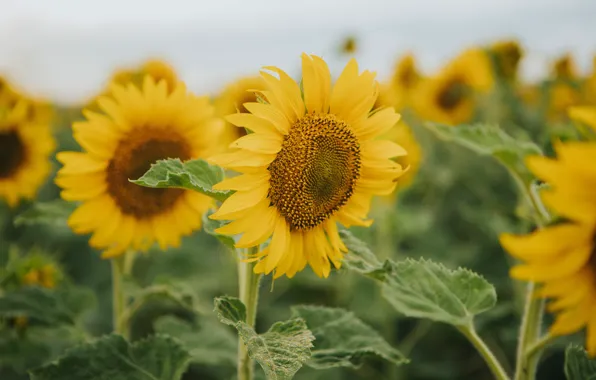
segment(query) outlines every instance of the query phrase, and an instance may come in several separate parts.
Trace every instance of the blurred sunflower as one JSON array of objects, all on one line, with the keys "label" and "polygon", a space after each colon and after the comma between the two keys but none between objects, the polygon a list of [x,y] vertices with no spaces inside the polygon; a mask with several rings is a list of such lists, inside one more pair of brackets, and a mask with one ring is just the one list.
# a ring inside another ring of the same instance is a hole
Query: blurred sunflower
[{"label": "blurred sunflower", "polygon": [[573,58],[570,54],[565,54],[559,58],[554,61],[552,66],[551,73],[552,77],[556,79],[563,80],[574,80],[578,78],[578,71],[577,67]]},{"label": "blurred sunflower", "polygon": [[200,227],[202,214],[213,204],[209,198],[196,192],[179,189],[155,189],[140,187],[128,181],[142,176],[157,159],[178,158],[184,161],[193,158],[205,157],[218,139],[223,124],[213,116],[213,109],[207,97],[196,97],[188,93],[183,83],[178,83],[172,93],[168,92],[167,82],[163,80],[156,84],[151,76],[146,76],[141,90],[131,83],[125,87],[114,83],[111,88],[113,97],[100,97],[98,104],[105,114],[83,111],[88,121],[73,123],[74,138],[86,152],[58,152],[57,159],[65,166],[57,173],[56,183],[62,188],[61,197],[66,200],[83,202],[69,218],[68,225],[79,234],[94,233],[89,242],[92,247],[104,249],[102,257],[109,258],[122,254],[128,248],[144,251],[156,240],[163,250],[168,246],[178,246],[181,237]]},{"label": "blurred sunflower", "polygon": [[412,54],[406,54],[397,62],[390,83],[391,83],[390,88],[393,93],[394,105],[398,110],[410,105],[412,95],[421,81],[421,76],[417,68],[415,59]]},{"label": "blurred sunflower", "polygon": [[436,77],[425,80],[416,93],[416,99],[415,103],[416,109],[421,118],[437,122],[454,125],[469,121],[474,114],[477,94],[488,91],[492,86],[494,80],[489,59],[486,53],[479,49],[471,49],[464,52],[445,67]]},{"label": "blurred sunflower", "polygon": [[593,57],[592,70],[591,74],[587,77],[585,81],[584,88],[585,98],[586,104],[596,104],[596,57]]},{"label": "blurred sunflower", "polygon": [[0,107],[7,108],[12,108],[16,106],[16,104],[22,101],[28,103],[27,110],[26,119],[38,123],[44,123],[51,124],[54,116],[54,112],[52,106],[47,102],[27,96],[15,88],[4,78],[0,77]]},{"label": "blurred sunflower", "polygon": [[340,52],[346,54],[354,54],[357,50],[357,41],[355,37],[353,36],[349,36],[343,41],[340,48]]},{"label": "blurred sunflower", "polygon": [[210,218],[233,221],[216,232],[227,235],[243,234],[236,246],[240,248],[260,246],[271,237],[269,245],[251,259],[258,261],[254,268],[257,273],[274,273],[275,278],[285,275],[292,277],[308,263],[319,277],[328,277],[332,264],[339,269],[346,248],[339,237],[337,221],[346,226],[371,226],[372,220],[366,220],[372,196],[389,194],[395,189],[397,180],[403,172],[401,165],[389,159],[407,154],[402,147],[390,141],[374,139],[391,128],[400,119],[393,108],[387,107],[370,114],[377,96],[375,74],[368,71],[359,74],[356,61],[351,59],[333,87],[328,66],[320,57],[302,54],[303,96],[298,84],[283,71],[275,67],[264,68],[277,74],[278,78],[266,72],[261,73],[268,89],[262,92],[269,104],[253,103],[243,104],[250,113],[238,113],[226,117],[232,124],[249,129],[253,132],[234,142],[235,151],[213,157],[209,161],[229,169],[240,171],[242,175],[224,180],[213,188],[236,190]]},{"label": "blurred sunflower", "polygon": [[[567,335],[587,326],[587,348],[591,356],[596,356],[596,269],[594,265],[596,258],[596,194],[593,187],[596,182],[596,142],[571,142],[556,144],[557,159],[553,159],[539,156],[530,157],[526,163],[536,176],[549,183],[552,188],[543,192],[542,197],[545,204],[557,214],[563,217],[565,221],[522,236],[503,234],[500,239],[503,246],[511,255],[525,262],[513,268],[510,273],[512,278],[539,282],[543,285],[538,291],[539,297],[552,298],[553,302],[548,305],[548,310],[557,314],[555,322],[550,329],[552,335]],[[571,118],[584,122],[596,130],[596,108],[582,108],[571,109]]]},{"label": "blurred sunflower", "polygon": [[139,88],[143,87],[144,78],[148,75],[153,79],[156,84],[163,80],[165,81],[168,93],[172,93],[179,79],[173,67],[162,60],[152,59],[147,61],[138,67],[133,69],[122,69],[115,72],[108,81],[107,88],[103,90],[101,94],[95,97],[89,102],[85,108],[94,112],[100,112],[100,108],[98,102],[99,98],[106,96],[110,96],[110,89],[112,83],[123,85],[128,83],[132,83]]},{"label": "blurred sunflower", "polygon": [[16,206],[20,199],[33,199],[51,171],[50,156],[55,147],[55,141],[51,133],[49,124],[31,120],[27,117],[29,104],[20,100],[13,108],[0,107],[0,198],[4,199],[11,207]]},{"label": "blurred sunflower", "polygon": [[407,187],[413,180],[418,171],[422,161],[422,149],[415,136],[412,130],[404,121],[400,121],[384,135],[381,137],[384,139],[395,142],[401,146],[407,151],[407,155],[401,156],[396,158],[395,161],[405,168],[410,168],[398,179],[398,187],[401,188]]},{"label": "blurred sunflower", "polygon": [[[214,104],[217,115],[222,118],[230,114],[238,112],[243,113],[249,112],[244,107],[245,103],[257,102],[256,92],[261,91],[265,89],[265,83],[261,77],[256,76],[254,77],[246,77],[238,80],[225,87],[221,93],[214,99]],[[230,143],[247,134],[243,128],[239,128],[226,121],[226,125],[221,140],[221,149],[226,151]]]},{"label": "blurred sunflower", "polygon": [[523,50],[517,41],[513,40],[508,40],[504,41],[500,41],[495,43],[489,47],[489,52],[492,56],[496,73],[502,78],[508,81],[513,82],[517,80],[519,64],[523,56]]}]

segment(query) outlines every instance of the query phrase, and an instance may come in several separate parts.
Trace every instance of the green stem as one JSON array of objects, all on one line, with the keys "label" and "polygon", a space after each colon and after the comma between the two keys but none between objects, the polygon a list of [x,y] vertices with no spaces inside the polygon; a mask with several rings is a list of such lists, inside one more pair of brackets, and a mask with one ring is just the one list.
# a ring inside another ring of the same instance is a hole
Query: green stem
[{"label": "green stem", "polygon": [[496,380],[509,380],[509,377],[495,356],[482,339],[478,335],[472,323],[465,326],[458,326],[459,331],[471,342],[483,358],[489,367]]},{"label": "green stem", "polygon": [[547,334],[542,337],[536,341],[526,350],[526,355],[529,359],[535,355],[542,353],[543,350],[557,339],[559,337]]},{"label": "green stem", "polygon": [[118,334],[123,334],[121,321],[121,317],[125,308],[125,300],[122,287],[124,260],[122,257],[116,257],[111,260],[112,276],[112,294],[113,316],[113,331]]},{"label": "green stem", "polygon": [[[252,327],[255,325],[258,300],[258,295],[259,283],[261,278],[261,274],[255,274],[253,270],[253,264],[245,262],[239,261],[238,265],[239,285],[239,297],[246,307],[246,323]],[[254,364],[244,343],[239,339],[237,373],[238,380],[253,380],[254,376]],[[254,254],[258,252],[258,247],[249,249],[249,254]]]}]

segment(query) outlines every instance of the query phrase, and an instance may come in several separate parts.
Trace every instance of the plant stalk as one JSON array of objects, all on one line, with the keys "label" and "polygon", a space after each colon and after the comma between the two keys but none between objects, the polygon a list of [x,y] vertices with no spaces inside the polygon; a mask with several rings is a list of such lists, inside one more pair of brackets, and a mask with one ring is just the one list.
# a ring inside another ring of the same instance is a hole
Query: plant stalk
[{"label": "plant stalk", "polygon": [[466,326],[458,326],[459,331],[471,342],[483,358],[489,367],[496,380],[510,380],[510,378],[507,374],[498,360],[489,348],[485,343],[479,336],[476,331],[472,323]]},{"label": "plant stalk", "polygon": [[[252,327],[255,325],[258,302],[258,293],[261,274],[255,274],[253,270],[253,264],[241,261],[238,264],[239,297],[246,307],[246,323]],[[254,365],[253,361],[250,357],[245,344],[239,338],[238,349],[238,353],[237,374],[238,380],[254,380]],[[253,254],[258,253],[258,247],[249,249],[249,254]]]},{"label": "plant stalk", "polygon": [[111,259],[112,279],[112,294],[113,316],[113,331],[118,334],[123,334],[123,330],[121,322],[121,317],[125,308],[125,299],[122,286],[124,265],[124,259],[122,256]]}]

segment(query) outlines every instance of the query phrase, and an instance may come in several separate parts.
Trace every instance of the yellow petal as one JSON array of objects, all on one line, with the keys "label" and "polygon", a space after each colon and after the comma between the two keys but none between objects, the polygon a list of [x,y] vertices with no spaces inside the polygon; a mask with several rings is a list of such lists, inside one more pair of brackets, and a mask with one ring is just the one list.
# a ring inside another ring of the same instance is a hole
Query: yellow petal
[{"label": "yellow petal", "polygon": [[283,140],[281,135],[272,135],[250,134],[238,139],[231,143],[230,148],[239,148],[258,153],[269,154],[277,154],[281,149]]},{"label": "yellow petal", "polygon": [[407,155],[407,151],[403,147],[398,144],[388,140],[369,140],[361,142],[361,152],[362,156],[372,160],[378,160],[387,159],[395,157],[402,157]]},{"label": "yellow petal", "polygon": [[555,322],[550,328],[551,334],[558,336],[571,334],[581,329],[585,325],[588,320],[589,316],[586,312],[586,310],[579,307],[577,307],[565,312],[561,313],[556,316]]},{"label": "yellow petal", "polygon": [[283,95],[290,106],[291,112],[287,114],[289,121],[293,122],[304,115],[305,111],[305,107],[298,84],[285,72],[277,67],[268,66],[263,68],[272,71],[279,75],[280,91]]},{"label": "yellow petal", "polygon": [[225,119],[232,124],[239,127],[243,127],[248,129],[257,134],[273,135],[277,135],[280,133],[273,124],[269,121],[249,113],[237,113],[226,116]]},{"label": "yellow petal", "polygon": [[77,174],[82,174],[102,171],[106,169],[108,165],[108,161],[98,160],[87,154],[79,152],[60,152],[56,154],[56,159],[64,165],[59,171],[58,175]]},{"label": "yellow petal", "polygon": [[559,257],[552,261],[538,264],[520,265],[512,268],[510,272],[511,277],[519,279],[534,281],[546,281],[567,276],[580,270],[589,260],[591,253],[591,246],[577,248]]},{"label": "yellow petal", "polygon": [[361,140],[371,139],[377,136],[383,135],[393,128],[397,124],[401,117],[400,114],[396,113],[394,108],[388,107],[375,112],[374,114],[362,121],[351,126],[352,127],[357,137]]},{"label": "yellow petal", "polygon": [[233,177],[227,178],[213,186],[213,189],[218,190],[231,190],[244,191],[252,189],[256,187],[265,185],[269,181],[270,177],[268,170],[261,173],[253,174],[246,174],[240,175]]},{"label": "yellow petal", "polygon": [[230,220],[238,217],[239,211],[244,215],[244,211],[262,202],[270,203],[267,199],[267,194],[269,190],[269,186],[260,186],[250,190],[244,191],[239,191],[233,194],[228,198],[226,199],[218,210],[210,216],[211,219],[218,220]]},{"label": "yellow petal", "polygon": [[284,135],[288,133],[290,125],[289,121],[283,113],[278,109],[268,104],[264,104],[253,102],[243,104],[245,108],[254,115],[265,120],[269,122],[276,128],[278,132]]},{"label": "yellow petal", "polygon": [[287,259],[286,254],[287,256],[290,239],[290,234],[289,227],[284,218],[278,216],[275,229],[269,246],[270,252],[268,256],[267,255],[266,269],[265,273],[270,273],[278,264],[283,259]]},{"label": "yellow petal", "polygon": [[596,107],[590,106],[583,106],[579,107],[571,107],[568,112],[570,118],[574,120],[584,124],[592,128],[596,133]]},{"label": "yellow petal", "polygon": [[264,243],[274,232],[276,222],[279,217],[277,210],[273,207],[269,207],[268,202],[262,207],[255,208],[255,215],[258,215],[259,219],[259,223],[254,223],[248,227],[242,236],[235,245],[238,248],[246,248],[255,246]]},{"label": "yellow petal", "polygon": [[266,167],[275,159],[275,155],[257,153],[244,150],[240,150],[230,153],[225,153],[210,157],[207,161],[212,164],[218,165],[229,169],[233,169],[241,167]]}]

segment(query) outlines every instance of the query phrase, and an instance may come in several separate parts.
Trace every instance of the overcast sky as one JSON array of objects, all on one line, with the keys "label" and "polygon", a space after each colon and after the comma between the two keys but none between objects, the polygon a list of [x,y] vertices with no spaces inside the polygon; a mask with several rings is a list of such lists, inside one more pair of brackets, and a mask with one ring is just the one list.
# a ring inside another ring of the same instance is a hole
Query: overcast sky
[{"label": "overcast sky", "polygon": [[358,36],[361,47],[357,57],[362,67],[377,71],[382,79],[387,76],[396,58],[407,50],[414,52],[424,69],[430,72],[467,45],[493,41],[501,37],[518,37],[529,52],[522,72],[530,79],[544,74],[549,59],[563,52],[573,52],[581,67],[587,70],[596,51],[596,1],[590,0],[265,0],[172,0],[164,1],[126,0],[0,0],[0,71],[31,92],[65,103],[76,102],[96,92],[115,67],[137,63],[149,57],[160,57],[168,60],[195,92],[216,92],[222,84],[241,75],[257,73],[262,65],[277,65],[292,73],[298,72],[300,52],[319,54],[329,60],[333,71],[338,72],[346,59],[337,56],[337,46],[344,36],[351,34]]}]

